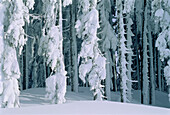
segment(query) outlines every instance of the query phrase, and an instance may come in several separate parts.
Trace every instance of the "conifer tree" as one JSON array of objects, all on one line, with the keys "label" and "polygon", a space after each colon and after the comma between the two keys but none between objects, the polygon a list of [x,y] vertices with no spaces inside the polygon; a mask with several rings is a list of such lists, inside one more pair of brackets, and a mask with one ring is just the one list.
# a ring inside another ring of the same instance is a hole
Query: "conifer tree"
[{"label": "conifer tree", "polygon": [[62,25],[62,6],[65,6],[73,2],[69,0],[64,0],[63,5],[61,0],[43,0],[44,7],[45,23],[43,30],[42,37],[40,42],[39,55],[42,55],[46,57],[46,61],[47,63],[51,68],[52,72],[50,76],[46,80],[46,87],[47,95],[46,95],[50,100],[51,98],[51,103],[63,103],[67,100],[65,100],[66,86],[66,74],[63,55],[63,49],[62,51],[63,45]]},{"label": "conifer tree", "polygon": [[100,82],[106,78],[106,68],[105,70],[106,59],[101,53],[101,52],[98,47],[98,43],[97,30],[99,27],[99,15],[97,9],[96,11],[97,0],[82,0],[84,1],[79,1],[80,7],[79,5],[81,15],[79,17],[76,23],[76,26],[75,26],[77,33],[77,35],[80,39],[81,37],[83,41],[80,53],[79,54],[79,61],[81,57],[81,64],[79,68],[79,76],[81,80],[85,83],[86,79],[85,81],[86,76],[88,76],[88,81],[94,94],[94,100],[102,100],[104,91],[103,92],[103,87]]},{"label": "conifer tree", "polygon": [[2,45],[1,58],[1,84],[3,84],[1,91],[2,98],[1,107],[8,108],[18,107],[20,106],[19,101],[19,93],[18,80],[16,80],[20,78],[20,72],[19,65],[17,60],[17,56],[16,49],[19,48],[19,54],[21,54],[23,47],[26,42],[27,38],[23,36],[25,35],[25,33],[23,28],[25,24],[25,20],[28,24],[29,22],[29,9],[33,9],[34,1],[32,0],[28,0],[24,2],[21,0],[12,0],[14,1],[8,0],[2,1],[0,1],[0,5],[1,13],[3,17],[0,21],[1,31],[0,29]]}]

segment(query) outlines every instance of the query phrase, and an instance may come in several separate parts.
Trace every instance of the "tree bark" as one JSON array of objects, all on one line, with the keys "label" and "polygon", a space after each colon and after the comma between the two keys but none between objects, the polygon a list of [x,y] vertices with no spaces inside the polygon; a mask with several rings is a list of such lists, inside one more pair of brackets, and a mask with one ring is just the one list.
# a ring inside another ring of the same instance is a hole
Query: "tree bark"
[{"label": "tree bark", "polygon": [[77,48],[76,33],[75,29],[76,15],[77,1],[75,0],[72,1],[71,10],[71,46],[72,52],[71,50],[72,61],[71,59],[72,63],[71,65],[72,69],[71,74],[73,80],[72,83],[72,91],[77,92],[78,92],[78,65],[77,52]]}]

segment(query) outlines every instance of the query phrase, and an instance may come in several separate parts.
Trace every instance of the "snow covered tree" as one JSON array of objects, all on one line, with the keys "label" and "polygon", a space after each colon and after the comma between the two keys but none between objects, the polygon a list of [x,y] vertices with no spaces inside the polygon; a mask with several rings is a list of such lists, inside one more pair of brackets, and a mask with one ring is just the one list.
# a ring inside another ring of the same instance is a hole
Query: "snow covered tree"
[{"label": "snow covered tree", "polygon": [[81,64],[79,68],[79,76],[81,80],[85,83],[86,81],[85,79],[87,75],[88,77],[88,81],[94,94],[94,99],[97,100],[102,100],[104,91],[103,92],[103,87],[100,82],[106,78],[106,71],[105,67],[106,63],[106,59],[101,53],[101,52],[98,47],[98,42],[99,38],[97,36],[97,30],[99,27],[99,15],[97,9],[96,11],[97,0],[82,0],[84,1],[79,1],[79,10],[80,14],[75,26],[77,33],[77,35],[80,39],[81,37],[83,41],[80,53],[79,54],[79,60],[78,58],[79,62],[81,57]]},{"label": "snow covered tree", "polygon": [[132,71],[132,66],[131,68],[132,64],[132,60],[133,52],[131,46],[132,48],[132,36],[134,36],[134,35],[131,30],[132,29],[131,27],[133,23],[133,22],[130,16],[130,13],[133,12],[135,0],[132,0],[128,1],[130,0],[125,0],[124,3],[124,7],[123,11],[126,15],[127,24],[126,22],[127,28],[127,33],[126,31],[127,37],[127,44],[126,42],[127,46],[127,51],[128,49],[127,58],[127,63],[128,61],[127,70],[128,70],[127,73],[128,80],[127,81],[127,89],[128,87],[127,92],[127,97],[130,102],[131,102],[132,98],[132,92],[131,94],[132,86],[132,77],[131,79]]},{"label": "snow covered tree", "polygon": [[[44,5],[44,9],[45,24],[43,28],[43,32],[42,37],[40,42],[39,55],[42,55],[46,57],[47,64],[51,67],[52,71],[51,76],[46,79],[46,88],[47,94],[46,96],[50,99],[52,103],[63,103],[67,100],[65,100],[66,86],[66,74],[67,72],[65,70],[64,61],[62,52],[63,44],[62,25],[62,1],[60,0],[42,0],[42,1]],[[66,0],[63,2],[63,6],[65,6],[73,2],[70,0]]]},{"label": "snow covered tree", "polygon": [[[154,16],[156,19],[156,23],[160,22],[160,26],[162,30],[157,39],[156,43],[156,47],[158,47],[159,52],[160,50],[160,55],[161,61],[167,61],[166,67],[164,69],[164,75],[166,79],[167,83],[167,85],[170,85],[170,26],[169,28],[170,22],[170,1],[168,0],[154,0],[152,3],[152,7]],[[169,102],[170,100],[170,87],[169,89]]]},{"label": "snow covered tree", "polygon": [[126,73],[127,71],[127,66],[126,68],[127,63],[125,54],[127,53],[127,49],[125,45],[125,42],[126,40],[124,35],[125,33],[124,27],[123,16],[122,0],[117,0],[116,2],[117,10],[118,26],[118,49],[119,65],[119,74],[121,81],[120,87],[121,89],[121,102],[126,102],[128,101],[127,97],[126,93],[127,95],[127,85],[126,85],[128,78]]},{"label": "snow covered tree", "polygon": [[116,49],[117,45],[117,39],[114,31],[109,22],[109,18],[111,11],[111,5],[110,0],[102,0],[100,1],[99,2],[97,6],[98,12],[99,10],[100,22],[99,20],[100,24],[100,27],[98,33],[98,35],[101,40],[100,40],[102,48],[101,48],[104,53],[105,56],[107,61],[106,66],[106,76],[105,85],[106,83],[105,88],[106,89],[105,91],[107,99],[107,100],[111,100],[111,79],[113,76],[112,67],[113,65],[112,52],[114,56],[115,55],[114,53]]},{"label": "snow covered tree", "polygon": [[[121,81],[120,87],[121,89],[121,102],[127,102],[131,101],[131,96],[132,82],[131,77],[132,67],[131,69],[132,61],[132,54],[131,44],[132,46],[131,36],[133,36],[133,33],[131,31],[131,25],[133,24],[129,14],[132,9],[133,9],[134,5],[134,0],[128,1],[124,1],[124,5],[122,3],[122,1],[121,0],[117,0],[116,3],[117,7],[118,29],[118,49],[119,67],[119,74]],[[123,19],[124,21],[123,13],[126,13],[127,17],[126,19],[127,21],[127,33],[125,33],[124,24],[125,26]],[[125,34],[127,34],[127,39],[126,41]],[[126,58],[126,54],[128,55],[127,60]],[[125,41],[126,42],[127,40],[127,45],[126,45]],[[123,10],[123,5],[124,7],[124,9]],[[128,67],[127,65],[128,63]]]},{"label": "snow covered tree", "polygon": [[32,0],[28,0],[24,2],[20,0],[12,0],[14,1],[8,0],[2,0],[0,1],[0,5],[1,13],[2,17],[0,21],[1,31],[0,29],[2,46],[1,55],[1,84],[3,84],[1,88],[2,93],[1,91],[2,98],[1,107],[5,108],[6,107],[11,108],[15,107],[19,107],[19,93],[18,80],[16,80],[20,78],[20,71],[18,61],[17,62],[17,57],[16,48],[19,48],[19,54],[20,54],[27,39],[24,37],[25,33],[23,27],[25,25],[25,21],[29,23],[29,9],[33,9],[34,1]]}]

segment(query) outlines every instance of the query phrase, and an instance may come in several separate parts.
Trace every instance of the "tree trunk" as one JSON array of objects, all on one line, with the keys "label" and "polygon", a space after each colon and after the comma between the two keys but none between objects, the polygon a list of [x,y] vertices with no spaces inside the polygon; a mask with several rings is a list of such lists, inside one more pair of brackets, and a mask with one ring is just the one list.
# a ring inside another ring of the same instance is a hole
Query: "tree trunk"
[{"label": "tree trunk", "polygon": [[105,56],[107,60],[105,61],[107,61],[106,64],[106,77],[105,82],[106,86],[105,84],[106,90],[106,94],[107,100],[111,100],[110,86],[111,78],[110,66],[111,62],[109,54],[110,51],[108,49],[105,53]]},{"label": "tree trunk", "polygon": [[73,80],[72,85],[72,91],[77,92],[78,92],[78,66],[77,51],[77,44],[76,35],[75,26],[76,10],[77,2],[74,0],[72,1],[71,10],[71,46],[72,52],[71,50],[72,61],[71,59],[72,63],[71,65],[72,69],[71,74]]},{"label": "tree trunk", "polygon": [[112,54],[113,58],[113,67],[112,65],[113,77],[112,79],[113,83],[113,91],[117,92],[117,81],[116,83],[117,77],[116,64],[116,58],[115,54]]},{"label": "tree trunk", "polygon": [[23,64],[23,52],[22,54],[19,58],[20,62],[20,70],[21,74],[20,78],[19,82],[20,80],[19,84],[20,82],[20,89],[22,92],[23,88],[23,75],[24,77],[23,69],[24,65]]},{"label": "tree trunk", "polygon": [[148,62],[147,47],[148,42],[147,33],[147,0],[144,0],[144,13],[143,28],[143,32],[142,36],[143,42],[143,59],[142,66],[143,64],[142,68],[143,66],[142,70],[143,74],[142,78],[143,76],[143,82],[142,80],[143,87],[142,91],[143,95],[143,103],[145,104],[149,104],[149,98],[148,100],[149,94],[149,89],[148,91],[149,87],[148,74]]},{"label": "tree trunk", "polygon": [[151,90],[150,97],[150,104],[155,105],[155,81],[154,70],[153,57],[153,53],[152,38],[150,28],[149,29],[149,51],[150,59],[149,57],[150,63],[150,92]]},{"label": "tree trunk", "polygon": [[[30,52],[29,48],[30,44],[30,42],[29,38],[28,38],[26,46],[26,50],[24,51],[26,51],[25,56],[26,54],[25,58],[26,56],[26,60],[25,64],[26,62],[25,66],[26,65],[25,69],[26,67],[25,72],[26,74],[25,79],[26,89],[30,88],[29,87],[29,67],[30,57],[29,53],[30,55],[29,51]],[[26,35],[28,32],[28,24],[26,24]]]},{"label": "tree trunk", "polygon": [[160,55],[158,53],[158,81],[159,91],[162,91],[162,87],[161,82],[162,81],[161,76],[162,63],[160,59]]}]

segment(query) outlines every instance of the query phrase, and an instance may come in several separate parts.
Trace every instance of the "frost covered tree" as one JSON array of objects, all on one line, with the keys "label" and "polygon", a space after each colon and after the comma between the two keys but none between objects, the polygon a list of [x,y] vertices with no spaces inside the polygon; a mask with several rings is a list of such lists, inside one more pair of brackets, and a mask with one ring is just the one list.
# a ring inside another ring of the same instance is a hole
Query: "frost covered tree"
[{"label": "frost covered tree", "polygon": [[[113,65],[112,52],[115,52],[117,45],[117,39],[112,27],[111,28],[111,24],[109,22],[109,18],[111,11],[111,5],[110,0],[101,0],[98,4],[97,6],[98,8],[100,19],[100,28],[98,33],[102,47],[103,48],[101,48],[104,53],[105,56],[107,61],[106,62],[106,76],[105,85],[106,83],[105,88],[106,89],[105,91],[107,99],[107,100],[111,100],[111,79],[113,76],[112,67]],[[115,55],[114,53],[113,55]]]},{"label": "frost covered tree", "polygon": [[34,1],[32,0],[27,0],[24,2],[21,0],[12,0],[14,1],[8,0],[1,0],[0,3],[0,15],[2,15],[2,17],[0,21],[0,31],[1,35],[0,35],[2,51],[1,49],[1,64],[0,69],[1,77],[1,93],[2,99],[1,103],[1,107],[5,108],[6,107],[11,108],[15,107],[19,107],[19,93],[18,80],[20,77],[20,72],[19,65],[17,60],[17,56],[16,49],[19,48],[19,54],[20,54],[27,39],[24,37],[25,33],[23,27],[25,25],[25,21],[29,23],[29,9],[33,9]]},{"label": "frost covered tree", "polygon": [[[157,21],[154,23],[160,23],[160,27],[162,31],[161,32],[158,37],[156,43],[156,47],[158,47],[159,52],[160,50],[160,55],[161,61],[167,61],[167,63],[164,69],[164,75],[166,79],[167,85],[170,85],[170,26],[169,28],[170,22],[170,1],[168,0],[154,0],[152,3],[153,14],[156,19],[155,21]],[[169,102],[170,100],[170,87],[169,89]]]},{"label": "frost covered tree", "polygon": [[132,71],[132,60],[133,52],[131,46],[132,48],[132,36],[134,36],[134,34],[133,34],[131,29],[132,29],[131,27],[133,23],[133,22],[130,16],[130,13],[133,12],[135,0],[129,0],[131,1],[127,0],[124,0],[124,7],[123,11],[126,15],[126,20],[127,20],[126,24],[127,26],[127,30],[126,35],[127,35],[126,39],[127,37],[127,42],[126,44],[128,53],[127,54],[127,63],[128,61],[127,70],[128,70],[127,73],[128,80],[127,81],[127,89],[128,87],[127,92],[127,97],[130,102],[131,102],[132,98],[132,92],[131,94],[132,86],[132,77],[131,79]]},{"label": "frost covered tree", "polygon": [[[131,1],[129,5],[127,2],[128,1],[125,1],[124,6],[124,11],[123,9],[123,5],[121,0],[117,0],[116,3],[117,9],[118,27],[118,49],[119,67],[119,74],[121,81],[120,85],[121,93],[121,102],[129,102],[131,99],[131,71],[132,71],[130,66],[132,65],[131,60],[129,60],[132,55],[130,51],[131,51],[131,40],[130,40],[132,35],[133,35],[131,31],[130,33],[130,25],[132,24],[132,20],[131,23],[129,17],[128,18],[128,24],[127,35],[128,43],[126,48],[126,46],[125,42],[127,41],[125,37],[125,33],[124,24],[123,18],[124,19],[123,15],[123,11],[125,13],[129,13],[130,11],[133,6],[134,1]],[[126,59],[126,54],[127,54],[129,54],[128,57],[129,64],[128,68],[127,65],[128,63]],[[127,50],[127,47],[130,48],[128,49]],[[129,51],[129,53],[128,52],[129,49]]]},{"label": "frost covered tree", "polygon": [[98,42],[99,38],[97,36],[97,30],[99,27],[99,15],[97,9],[96,11],[97,0],[82,0],[84,1],[79,1],[79,17],[76,23],[76,25],[75,27],[77,32],[77,36],[83,40],[83,41],[80,53],[79,54],[79,62],[81,57],[81,64],[79,68],[79,76],[81,80],[85,83],[86,81],[86,76],[88,76],[88,81],[94,94],[94,99],[97,100],[102,100],[104,91],[103,92],[103,87],[100,82],[106,78],[106,71],[105,67],[106,63],[106,59],[101,53],[101,52],[98,47]]},{"label": "frost covered tree", "polygon": [[[44,6],[43,7],[44,12],[45,24],[43,28],[42,38],[41,38],[40,42],[39,55],[42,55],[46,57],[46,61],[47,63],[51,68],[52,72],[50,76],[46,80],[46,87],[47,95],[46,95],[50,100],[51,98],[51,103],[63,103],[67,100],[65,100],[66,86],[66,74],[67,72],[65,70],[64,61],[62,52],[63,44],[62,25],[62,1],[60,0],[42,0]],[[63,6],[69,5],[69,4],[73,2],[70,0],[64,0],[63,2]]]}]

